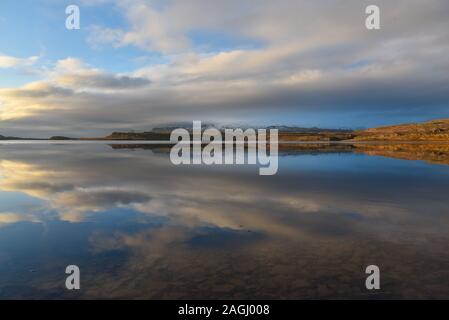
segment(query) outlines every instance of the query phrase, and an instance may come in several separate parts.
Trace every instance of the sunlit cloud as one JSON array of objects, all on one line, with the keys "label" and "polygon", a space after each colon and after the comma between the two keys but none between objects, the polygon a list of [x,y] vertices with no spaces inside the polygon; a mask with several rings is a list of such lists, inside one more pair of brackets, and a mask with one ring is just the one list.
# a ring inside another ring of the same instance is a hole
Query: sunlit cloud
[{"label": "sunlit cloud", "polygon": [[26,58],[19,58],[11,56],[5,55],[1,55],[0,53],[0,69],[4,68],[29,67],[37,63],[40,58],[39,56],[33,56]]}]

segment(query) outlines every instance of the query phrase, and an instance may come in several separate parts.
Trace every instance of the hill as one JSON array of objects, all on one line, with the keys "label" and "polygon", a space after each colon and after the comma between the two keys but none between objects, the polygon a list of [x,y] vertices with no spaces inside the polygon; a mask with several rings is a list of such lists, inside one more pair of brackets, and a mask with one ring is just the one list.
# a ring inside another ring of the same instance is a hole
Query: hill
[{"label": "hill", "polygon": [[449,119],[442,119],[440,120],[435,120],[423,123],[405,124],[367,129],[368,130],[356,131],[354,132],[355,136],[353,140],[360,141],[449,141]]},{"label": "hill", "polygon": [[13,137],[6,136],[0,135],[0,140],[23,140],[23,138]]}]

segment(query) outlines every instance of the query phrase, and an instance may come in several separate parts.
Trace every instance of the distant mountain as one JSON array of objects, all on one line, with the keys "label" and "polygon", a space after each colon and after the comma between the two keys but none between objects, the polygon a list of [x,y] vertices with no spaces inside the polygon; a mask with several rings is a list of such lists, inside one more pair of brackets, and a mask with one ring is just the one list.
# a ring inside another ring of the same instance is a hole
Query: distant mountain
[{"label": "distant mountain", "polygon": [[151,132],[114,132],[108,136],[107,136],[101,139],[106,140],[145,140],[152,141],[165,140],[169,140],[170,136],[170,132],[162,133],[155,132],[149,131]]},{"label": "distant mountain", "polygon": [[0,140],[24,140],[23,138],[13,137],[6,136],[0,135]]},{"label": "distant mountain", "polygon": [[280,133],[281,132],[285,132],[306,133],[350,133],[354,131],[350,129],[330,129],[314,127],[311,128],[301,127],[281,126],[269,126],[264,128],[269,129],[278,129]]},{"label": "distant mountain", "polygon": [[[294,132],[303,133],[334,132],[349,133],[354,130],[348,129],[343,129],[339,128],[337,129],[333,129],[313,127],[309,128],[305,127],[287,126],[281,125],[274,125],[270,126],[259,126],[253,128],[266,129],[277,129],[281,132]],[[154,127],[150,132],[163,133],[170,133],[174,130],[178,128],[182,128],[192,132],[192,124],[186,123],[180,123],[178,124],[172,124],[165,126],[158,127]],[[205,130],[209,128],[216,128],[220,130],[224,130],[226,128],[232,129],[235,128],[241,128],[244,130],[248,128],[244,126],[226,125],[218,125],[211,123],[202,123],[202,129]]]}]

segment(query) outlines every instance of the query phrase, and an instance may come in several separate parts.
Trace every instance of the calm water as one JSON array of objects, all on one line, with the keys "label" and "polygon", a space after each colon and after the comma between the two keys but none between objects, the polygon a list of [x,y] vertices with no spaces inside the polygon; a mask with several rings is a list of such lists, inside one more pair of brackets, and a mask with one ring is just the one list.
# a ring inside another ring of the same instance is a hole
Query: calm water
[{"label": "calm water", "polygon": [[[172,166],[164,149],[125,149],[102,145],[0,145],[0,298],[147,298],[151,299],[242,298],[284,299],[353,298],[372,299],[395,298],[449,298],[449,166],[344,152],[321,154],[295,153],[280,157],[278,174],[274,176],[258,176],[258,167],[250,166]],[[65,290],[65,266],[76,264],[81,268],[81,290],[74,292]],[[365,268],[372,263],[381,268],[381,290],[374,292],[365,290]]]}]

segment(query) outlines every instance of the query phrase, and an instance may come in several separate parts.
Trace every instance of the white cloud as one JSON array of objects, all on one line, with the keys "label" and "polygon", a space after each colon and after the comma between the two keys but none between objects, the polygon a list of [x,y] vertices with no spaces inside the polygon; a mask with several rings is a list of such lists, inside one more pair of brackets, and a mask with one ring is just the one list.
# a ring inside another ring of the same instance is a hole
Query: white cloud
[{"label": "white cloud", "polygon": [[110,44],[114,47],[119,47],[123,46],[122,40],[124,36],[124,31],[117,29],[102,27],[93,25],[89,29],[90,33],[87,39],[87,41],[93,48],[97,48],[101,46],[101,45]]},{"label": "white cloud", "polygon": [[7,68],[26,67],[31,66],[35,64],[40,58],[39,56],[31,56],[27,58],[19,58],[11,56],[5,55],[0,55],[0,68]]}]

